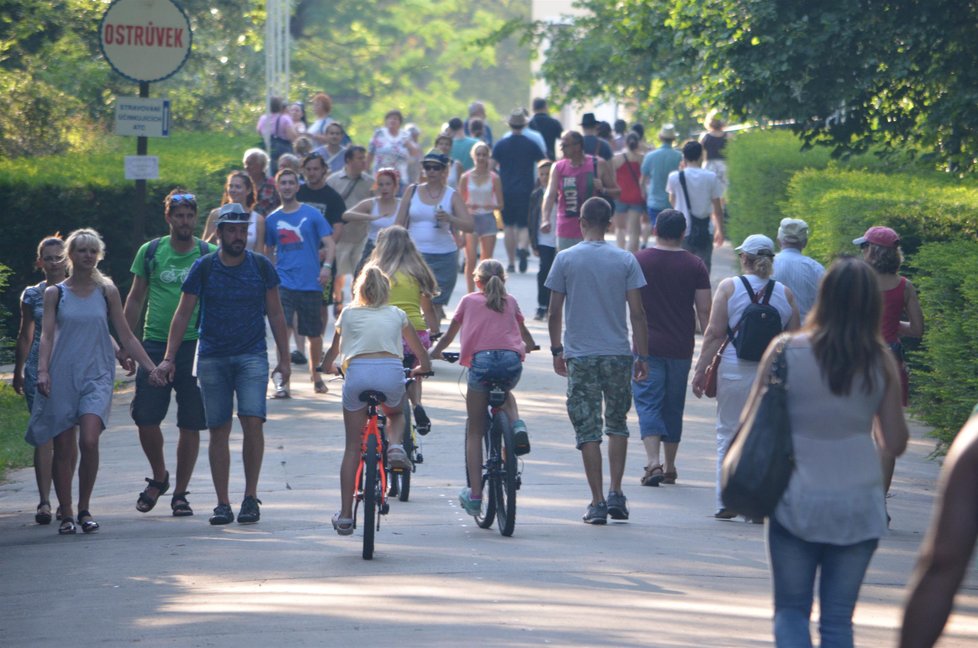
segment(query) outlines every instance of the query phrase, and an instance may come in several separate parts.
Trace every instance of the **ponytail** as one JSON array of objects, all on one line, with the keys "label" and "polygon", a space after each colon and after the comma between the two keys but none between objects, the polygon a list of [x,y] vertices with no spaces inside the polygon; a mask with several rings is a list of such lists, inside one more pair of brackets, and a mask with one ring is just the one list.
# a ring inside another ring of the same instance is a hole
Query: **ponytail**
[{"label": "ponytail", "polygon": [[494,311],[502,313],[506,307],[507,292],[505,286],[506,275],[501,263],[494,259],[486,259],[479,263],[474,273],[474,278],[481,284],[487,307]]}]

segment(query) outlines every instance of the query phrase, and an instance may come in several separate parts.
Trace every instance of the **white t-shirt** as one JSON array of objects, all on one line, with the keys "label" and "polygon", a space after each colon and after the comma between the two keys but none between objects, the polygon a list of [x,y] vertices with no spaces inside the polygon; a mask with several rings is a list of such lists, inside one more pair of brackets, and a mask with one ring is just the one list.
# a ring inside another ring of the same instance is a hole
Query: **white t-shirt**
[{"label": "white t-shirt", "polygon": [[344,369],[351,359],[364,354],[386,352],[403,359],[402,329],[410,323],[404,310],[388,304],[377,307],[352,305],[345,307],[336,322],[336,329],[341,335],[340,351]]},{"label": "white t-shirt", "polygon": [[691,203],[691,211],[687,206],[682,186],[679,179],[679,171],[675,171],[669,174],[666,187],[668,193],[675,197],[675,208],[685,214],[687,218],[687,228],[692,227],[689,221],[690,215],[700,218],[709,218],[712,211],[712,200],[721,198],[723,194],[723,188],[715,173],[696,167],[690,167],[683,170]]}]

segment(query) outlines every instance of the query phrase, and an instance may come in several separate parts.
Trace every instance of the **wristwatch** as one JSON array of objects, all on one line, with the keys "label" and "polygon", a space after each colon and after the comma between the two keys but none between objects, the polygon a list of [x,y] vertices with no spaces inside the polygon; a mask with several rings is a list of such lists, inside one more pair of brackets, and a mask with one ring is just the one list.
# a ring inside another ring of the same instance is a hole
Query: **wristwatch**
[{"label": "wristwatch", "polygon": [[564,346],[552,346],[551,348],[551,352],[554,357],[558,357],[562,354],[564,350]]}]

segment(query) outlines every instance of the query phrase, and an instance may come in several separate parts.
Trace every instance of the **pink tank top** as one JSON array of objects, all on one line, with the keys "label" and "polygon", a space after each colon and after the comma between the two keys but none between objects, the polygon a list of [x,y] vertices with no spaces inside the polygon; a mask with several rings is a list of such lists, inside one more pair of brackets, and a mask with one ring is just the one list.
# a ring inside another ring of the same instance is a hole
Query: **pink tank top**
[{"label": "pink tank top", "polygon": [[883,292],[883,308],[881,324],[881,331],[886,343],[890,344],[899,341],[899,326],[904,308],[904,293],[906,282],[905,278],[901,277],[898,285],[891,289]]},{"label": "pink tank top", "polygon": [[582,166],[572,166],[569,159],[562,159],[553,166],[553,173],[557,174],[558,199],[557,236],[563,238],[583,238],[578,219],[581,205],[594,194],[594,180],[595,172],[593,156],[586,156]]}]

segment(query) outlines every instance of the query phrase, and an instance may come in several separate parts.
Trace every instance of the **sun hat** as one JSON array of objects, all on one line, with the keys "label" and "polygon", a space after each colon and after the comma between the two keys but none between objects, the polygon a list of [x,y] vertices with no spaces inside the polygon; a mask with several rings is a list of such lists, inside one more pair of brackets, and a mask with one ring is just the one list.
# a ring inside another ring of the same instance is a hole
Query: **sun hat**
[{"label": "sun hat", "polygon": [[528,122],[525,109],[521,107],[513,110],[509,118],[508,123],[512,128],[524,128]]},{"label": "sun hat", "polygon": [[216,223],[217,227],[223,224],[250,224],[250,214],[238,203],[229,203],[224,205],[220,208]]},{"label": "sun hat", "polygon": [[674,124],[668,123],[662,126],[658,134],[658,138],[666,140],[675,140],[677,136],[676,130]]},{"label": "sun hat", "polygon": [[421,164],[430,163],[434,163],[439,164],[444,167],[448,166],[450,162],[450,158],[436,150],[430,150],[424,157]]}]

